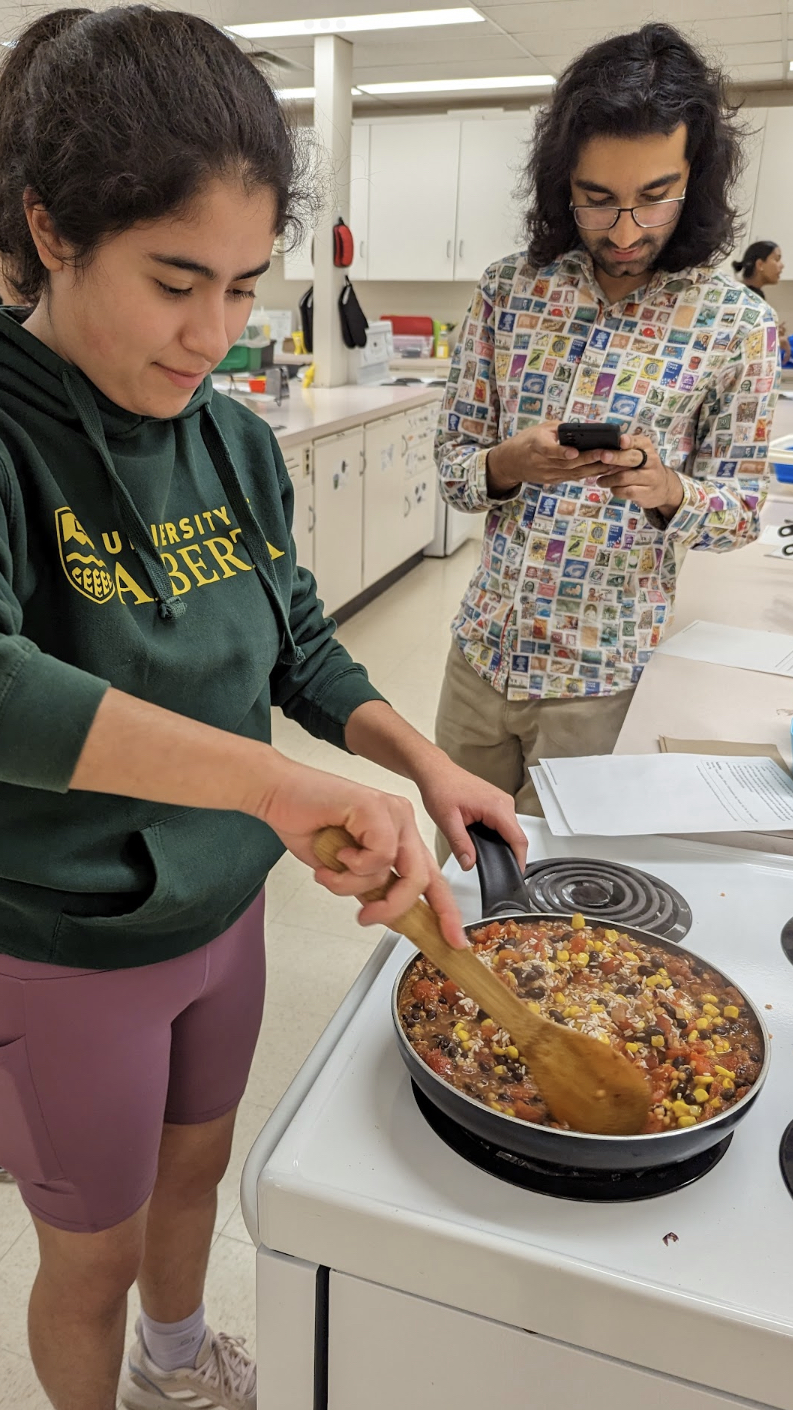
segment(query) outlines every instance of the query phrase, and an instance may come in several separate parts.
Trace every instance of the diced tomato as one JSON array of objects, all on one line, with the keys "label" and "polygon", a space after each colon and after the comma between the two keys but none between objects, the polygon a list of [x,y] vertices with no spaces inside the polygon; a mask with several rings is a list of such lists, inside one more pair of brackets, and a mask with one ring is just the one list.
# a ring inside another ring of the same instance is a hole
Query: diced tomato
[{"label": "diced tomato", "polygon": [[449,1076],[455,1071],[455,1063],[446,1055],[438,1049],[434,1049],[426,1055],[427,1065],[437,1074],[441,1076]]},{"label": "diced tomato", "polygon": [[583,953],[587,947],[586,939],[579,935],[574,937],[569,942],[568,947],[571,953]]},{"label": "diced tomato", "polygon": [[463,997],[462,992],[452,980],[446,980],[441,987],[440,993],[449,1005],[454,1005]]},{"label": "diced tomato", "polygon": [[484,935],[487,940],[491,940],[500,939],[502,935],[502,928],[500,923],[495,921],[484,929]]},{"label": "diced tomato", "polygon": [[733,1053],[719,1054],[713,1054],[712,1062],[732,1072],[736,1071],[739,1061],[738,1055]]},{"label": "diced tomato", "polygon": [[521,962],[521,955],[513,949],[507,948],[500,952],[497,958],[497,964],[500,966],[505,966],[509,964],[516,964]]},{"label": "diced tomato", "polygon": [[618,961],[613,958],[607,958],[601,962],[600,967],[602,974],[609,975],[614,973],[618,966]]},{"label": "diced tomato", "polygon": [[689,1049],[685,1047],[668,1047],[666,1051],[667,1060],[671,1063],[675,1058],[683,1058],[688,1059],[689,1055]]},{"label": "diced tomato", "polygon": [[437,1001],[440,992],[438,986],[434,984],[427,978],[422,978],[414,983],[412,991],[413,995],[417,1002],[422,1003],[432,1003]]},{"label": "diced tomato", "polygon": [[691,1065],[695,1074],[702,1075],[711,1072],[715,1059],[715,1055],[711,1056],[703,1054],[693,1054],[691,1058]]},{"label": "diced tomato", "polygon": [[644,1059],[644,1063],[648,1071],[654,1071],[659,1065],[659,1059],[655,1049],[649,1049]]},{"label": "diced tomato", "polygon": [[541,1120],[542,1114],[541,1108],[535,1105],[531,1105],[521,1100],[517,1100],[514,1105],[514,1110],[516,1117],[527,1122],[537,1122]]},{"label": "diced tomato", "polygon": [[672,1032],[672,1026],[671,1021],[666,1014],[656,1012],[655,1016],[655,1024],[667,1038]]}]

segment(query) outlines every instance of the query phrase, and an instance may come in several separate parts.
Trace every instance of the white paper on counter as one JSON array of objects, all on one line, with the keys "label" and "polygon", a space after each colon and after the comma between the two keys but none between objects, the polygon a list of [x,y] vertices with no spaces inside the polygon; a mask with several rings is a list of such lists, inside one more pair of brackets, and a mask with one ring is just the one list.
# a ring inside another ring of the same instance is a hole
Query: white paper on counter
[{"label": "white paper on counter", "polygon": [[657,647],[655,652],[714,664],[789,677],[793,676],[793,635],[729,626],[725,624],[697,620]]},{"label": "white paper on counter", "polygon": [[573,835],[568,825],[549,781],[541,766],[531,766],[528,771],[530,778],[534,784],[545,818],[552,835],[569,837]]},{"label": "white paper on counter", "polygon": [[[789,830],[793,825],[793,779],[773,761],[767,758],[684,754],[611,755],[541,760],[541,767],[564,820],[573,835],[621,836],[663,833],[700,833]],[[549,828],[554,832],[554,825],[548,817]]]}]

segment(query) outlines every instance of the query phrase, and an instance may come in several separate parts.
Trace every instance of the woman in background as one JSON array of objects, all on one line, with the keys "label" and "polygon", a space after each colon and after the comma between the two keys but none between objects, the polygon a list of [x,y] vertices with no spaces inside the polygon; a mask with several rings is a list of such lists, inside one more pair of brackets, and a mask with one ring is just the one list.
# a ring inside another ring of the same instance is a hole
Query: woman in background
[{"label": "woman in background", "polygon": [[[748,246],[741,259],[733,262],[733,268],[746,286],[754,290],[769,302],[763,288],[779,284],[784,267],[783,259],[780,247],[774,241],[755,241]],[[788,362],[791,353],[790,340],[787,336],[785,324],[779,323],[780,352],[783,362]]]}]

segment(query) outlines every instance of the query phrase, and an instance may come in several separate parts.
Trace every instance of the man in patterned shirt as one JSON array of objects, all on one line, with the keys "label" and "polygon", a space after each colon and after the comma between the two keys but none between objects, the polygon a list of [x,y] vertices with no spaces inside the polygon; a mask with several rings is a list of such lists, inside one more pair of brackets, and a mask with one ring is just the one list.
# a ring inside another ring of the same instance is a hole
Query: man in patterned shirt
[{"label": "man in patterned shirt", "polygon": [[[638,679],[671,618],[678,566],[687,549],[730,550],[755,539],[766,486],[768,444],[778,364],[776,317],[764,300],[713,267],[732,248],[735,213],[729,200],[740,165],[740,131],[724,98],[724,80],[676,30],[655,23],[586,50],[561,76],[552,103],[538,117],[529,171],[533,195],[528,221],[529,247],[488,267],[475,294],[453,358],[435,447],[442,495],[449,504],[468,513],[488,512],[482,557],[456,617],[437,720],[437,741],[455,761],[513,794],[519,812],[541,812],[526,768],[541,757],[611,752]],[[580,453],[559,445],[557,424],[569,420],[613,422],[622,429],[621,450]]]}]

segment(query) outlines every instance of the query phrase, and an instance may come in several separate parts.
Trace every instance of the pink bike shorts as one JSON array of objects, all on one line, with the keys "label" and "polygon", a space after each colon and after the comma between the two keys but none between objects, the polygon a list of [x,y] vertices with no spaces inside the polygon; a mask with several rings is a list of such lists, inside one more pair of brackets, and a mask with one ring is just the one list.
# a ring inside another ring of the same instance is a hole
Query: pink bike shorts
[{"label": "pink bike shorts", "polygon": [[209,944],[183,956],[140,968],[103,971],[77,969],[21,960],[0,953],[0,1164],[16,1177],[24,1201],[35,1216],[49,1225],[75,1232],[98,1232],[127,1220],[145,1203],[154,1188],[163,1123],[194,1124],[211,1121],[235,1108],[244,1093],[261,1023],[265,980],[263,928],[264,893],[227,931]]}]

